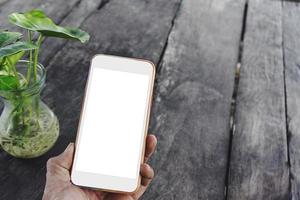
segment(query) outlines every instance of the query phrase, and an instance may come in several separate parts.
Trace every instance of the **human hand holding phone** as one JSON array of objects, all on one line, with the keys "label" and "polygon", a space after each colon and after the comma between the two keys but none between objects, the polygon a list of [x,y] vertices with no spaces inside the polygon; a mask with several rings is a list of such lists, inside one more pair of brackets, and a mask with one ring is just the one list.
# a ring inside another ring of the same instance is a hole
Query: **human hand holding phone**
[{"label": "human hand holding phone", "polygon": [[[47,163],[47,169],[46,184],[43,197],[43,200],[72,200],[83,200],[87,199],[94,200],[135,200],[140,198],[146,190],[154,176],[154,172],[152,168],[146,163],[156,148],[157,140],[154,135],[148,135],[146,139],[146,147],[145,151],[144,162],[140,168],[141,182],[141,186],[136,192],[129,194],[122,194],[99,191],[79,187],[72,184],[70,180],[70,171],[72,163],[74,150],[74,144],[70,144],[63,153],[56,157],[51,158]],[[121,166],[123,163],[120,163]]]},{"label": "human hand holding phone", "polygon": [[73,163],[71,173],[71,182],[75,185],[92,189],[120,193],[135,193],[141,183],[140,174],[140,166],[143,161],[146,143],[146,139],[149,121],[155,76],[155,66],[152,62],[143,59],[131,58],[109,55],[97,54],[92,59],[87,80],[80,118],[78,125]]}]

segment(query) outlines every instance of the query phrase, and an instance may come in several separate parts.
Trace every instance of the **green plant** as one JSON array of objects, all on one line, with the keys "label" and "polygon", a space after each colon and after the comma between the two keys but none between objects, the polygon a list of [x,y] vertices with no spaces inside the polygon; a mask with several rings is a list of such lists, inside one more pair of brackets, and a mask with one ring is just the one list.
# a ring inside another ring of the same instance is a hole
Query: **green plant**
[{"label": "green plant", "polygon": [[21,33],[4,31],[0,33],[0,84],[0,90],[7,90],[18,89],[20,86],[20,82],[15,66],[19,59],[23,56],[25,51],[28,50],[33,50],[37,48],[37,46],[31,43],[18,41],[21,37],[22,35]]},{"label": "green plant", "polygon": [[[43,38],[48,37],[54,37],[77,40],[83,43],[89,40],[89,35],[80,29],[68,27],[62,27],[55,24],[42,10],[35,9],[28,12],[22,13],[13,13],[9,15],[9,21],[13,24],[27,30],[27,41],[20,41],[22,34],[17,32],[2,31],[0,34],[0,90],[4,90],[19,89],[29,87],[31,83],[33,75],[33,82],[37,81],[37,67],[39,52]],[[21,80],[15,69],[15,65],[25,53],[25,51],[29,51],[29,63],[26,78],[21,76]],[[33,37],[35,33],[39,35],[37,37]]]},{"label": "green plant", "polygon": [[[53,37],[76,40],[83,43],[89,40],[89,34],[77,28],[63,27],[57,25],[41,10],[36,9],[23,13],[13,13],[9,15],[9,22],[26,30],[27,37],[23,37],[21,33],[15,32],[11,32],[4,30],[0,30],[0,96],[9,101],[13,108],[9,115],[11,119],[11,126],[9,126],[13,133],[17,135],[17,139],[10,143],[17,144],[21,149],[28,144],[23,142],[28,140],[27,136],[34,136],[34,132],[38,133],[39,125],[40,106],[39,104],[40,100],[29,98],[27,94],[24,91],[34,87],[38,82],[38,60],[42,42],[45,37]],[[23,56],[28,59],[24,72],[19,72],[17,66]],[[3,137],[0,141],[3,146]],[[37,122],[33,122],[34,118]],[[39,98],[39,96],[33,98]]]}]

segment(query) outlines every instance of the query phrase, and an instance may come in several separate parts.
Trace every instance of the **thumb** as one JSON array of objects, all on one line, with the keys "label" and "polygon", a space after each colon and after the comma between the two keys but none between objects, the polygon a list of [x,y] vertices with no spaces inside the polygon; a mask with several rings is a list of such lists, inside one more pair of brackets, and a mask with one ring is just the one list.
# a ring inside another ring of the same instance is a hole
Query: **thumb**
[{"label": "thumb", "polygon": [[47,168],[50,169],[54,167],[60,167],[64,168],[68,170],[70,170],[70,169],[72,165],[73,156],[74,150],[74,144],[72,143],[70,143],[67,147],[64,152],[57,156],[49,159],[47,163]]},{"label": "thumb", "polygon": [[74,147],[74,143],[70,143],[67,147],[63,153],[58,156],[57,155],[58,164],[63,167],[69,170],[71,168],[73,159]]},{"label": "thumb", "polygon": [[47,163],[46,185],[44,191],[43,200],[58,199],[58,195],[66,185],[70,184],[70,173],[69,173],[72,163],[74,148],[74,144],[70,143],[63,153],[55,157],[49,159]]}]

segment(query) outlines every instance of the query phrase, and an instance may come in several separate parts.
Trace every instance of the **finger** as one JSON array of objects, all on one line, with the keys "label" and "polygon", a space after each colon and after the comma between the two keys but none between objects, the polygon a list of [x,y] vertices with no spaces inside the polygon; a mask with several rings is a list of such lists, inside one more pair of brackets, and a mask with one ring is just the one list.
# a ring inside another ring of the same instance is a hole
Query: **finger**
[{"label": "finger", "polygon": [[141,179],[141,185],[144,186],[148,186],[152,179],[153,179],[154,175],[154,171],[148,164],[144,163],[145,164],[142,164],[140,169]]},{"label": "finger", "polygon": [[51,167],[53,165],[57,165],[64,168],[68,170],[70,170],[70,169],[72,165],[73,156],[74,150],[74,144],[72,143],[70,143],[67,148],[66,148],[64,152],[57,156],[49,159],[47,165],[49,167]]},{"label": "finger", "polygon": [[155,150],[157,144],[157,140],[155,136],[153,135],[148,135],[146,139],[146,143],[145,156],[144,162],[147,162],[148,160]]},{"label": "finger", "polygon": [[133,194],[134,199],[139,199],[143,194],[146,190],[152,180],[154,176],[154,172],[152,168],[147,164],[143,163],[140,168],[141,180],[141,186],[136,193]]}]

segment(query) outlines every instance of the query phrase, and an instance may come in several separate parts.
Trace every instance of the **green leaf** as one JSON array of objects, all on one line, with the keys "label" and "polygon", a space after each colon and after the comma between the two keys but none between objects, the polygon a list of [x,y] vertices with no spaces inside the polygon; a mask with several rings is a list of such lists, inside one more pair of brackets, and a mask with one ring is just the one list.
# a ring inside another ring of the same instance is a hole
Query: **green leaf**
[{"label": "green leaf", "polygon": [[10,44],[15,42],[21,38],[22,34],[17,32],[13,32],[3,31],[5,32],[0,32],[0,47],[3,47]]},{"label": "green leaf", "polygon": [[14,75],[11,68],[7,63],[6,61],[5,63],[0,66],[0,75],[9,75],[14,76]]},{"label": "green leaf", "polygon": [[4,47],[0,48],[0,58],[7,56],[9,56],[17,53],[23,51],[36,49],[39,48],[35,45],[27,42],[20,42],[20,41],[13,44],[8,45]]},{"label": "green leaf", "polygon": [[6,59],[7,59],[10,66],[12,67],[16,65],[19,60],[20,60],[23,55],[24,55],[25,51],[20,51],[20,52],[7,56]]},{"label": "green leaf", "polygon": [[81,41],[83,43],[89,40],[89,34],[77,28],[63,27],[57,25],[48,17],[47,17],[43,11],[38,9],[35,9],[28,12],[22,13],[13,13],[9,15],[9,20],[11,23],[28,30],[40,32],[43,36],[56,37],[69,39],[73,39]]},{"label": "green leaf", "polygon": [[17,82],[15,77],[13,76],[0,75],[0,90],[8,90],[17,89]]},{"label": "green leaf", "polygon": [[5,70],[1,70],[0,72],[0,76],[9,76],[10,74]]}]

